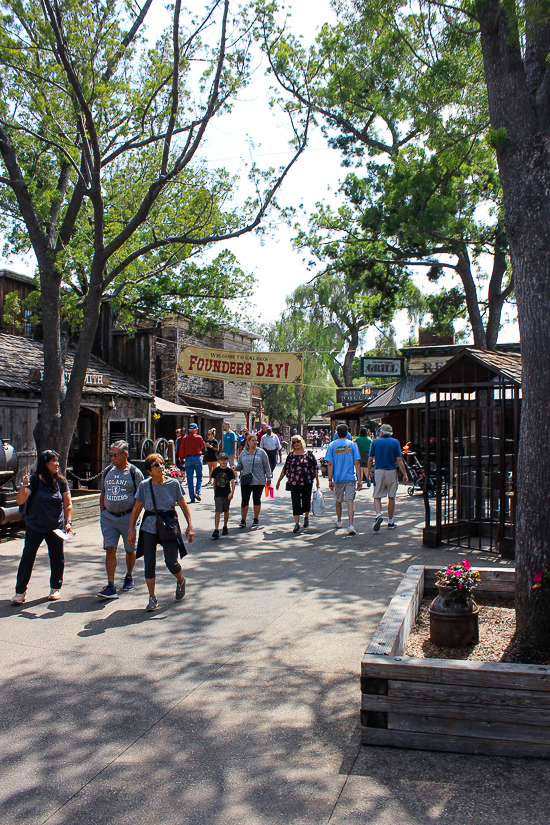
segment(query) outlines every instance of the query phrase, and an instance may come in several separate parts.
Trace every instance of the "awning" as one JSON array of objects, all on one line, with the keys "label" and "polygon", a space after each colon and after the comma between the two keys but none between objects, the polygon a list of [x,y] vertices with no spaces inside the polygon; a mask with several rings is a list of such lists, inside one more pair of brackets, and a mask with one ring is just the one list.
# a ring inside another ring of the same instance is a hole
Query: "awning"
[{"label": "awning", "polygon": [[154,398],[155,407],[161,412],[176,415],[195,415],[196,411],[186,406],[179,405],[156,396]]}]

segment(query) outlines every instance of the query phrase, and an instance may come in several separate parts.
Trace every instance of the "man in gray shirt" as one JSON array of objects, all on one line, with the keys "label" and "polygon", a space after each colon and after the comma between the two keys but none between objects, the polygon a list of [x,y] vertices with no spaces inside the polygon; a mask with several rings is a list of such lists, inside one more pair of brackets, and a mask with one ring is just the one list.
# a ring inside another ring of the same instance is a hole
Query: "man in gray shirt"
[{"label": "man in gray shirt", "polygon": [[143,478],[141,471],[128,462],[128,444],[124,441],[117,441],[111,445],[110,452],[111,465],[102,475],[100,486],[100,499],[101,525],[106,555],[107,585],[96,595],[103,599],[115,599],[119,596],[114,582],[117,562],[116,555],[119,538],[122,537],[126,553],[126,562],[127,572],[121,589],[127,591],[134,589],[132,573],[135,562],[135,548],[128,543],[128,534],[132,509],[135,503],[135,493]]}]

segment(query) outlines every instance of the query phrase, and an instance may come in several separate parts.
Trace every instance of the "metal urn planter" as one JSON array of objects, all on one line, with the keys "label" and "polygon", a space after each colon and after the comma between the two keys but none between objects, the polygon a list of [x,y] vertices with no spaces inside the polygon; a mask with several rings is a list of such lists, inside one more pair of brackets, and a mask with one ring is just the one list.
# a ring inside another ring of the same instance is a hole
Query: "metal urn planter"
[{"label": "metal urn planter", "polygon": [[430,641],[440,647],[459,648],[479,643],[479,608],[470,596],[466,594],[463,595],[446,586],[438,586],[438,595],[429,607],[430,625]]}]

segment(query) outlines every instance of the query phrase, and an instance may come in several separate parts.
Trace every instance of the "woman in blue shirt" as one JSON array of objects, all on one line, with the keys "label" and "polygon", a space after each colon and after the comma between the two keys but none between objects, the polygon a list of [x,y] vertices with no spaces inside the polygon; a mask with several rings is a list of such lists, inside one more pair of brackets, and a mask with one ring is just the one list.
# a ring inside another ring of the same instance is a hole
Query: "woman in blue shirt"
[{"label": "woman in blue shirt", "polygon": [[17,574],[15,594],[11,604],[19,605],[25,601],[27,589],[38,549],[43,540],[47,543],[51,572],[49,601],[59,600],[64,570],[64,540],[55,531],[60,529],[70,533],[72,513],[72,501],[66,480],[59,473],[59,455],[49,449],[39,455],[35,472],[30,478],[27,473],[23,478],[23,484],[17,492],[16,503],[21,506],[32,496],[27,508],[26,519],[25,543]]}]

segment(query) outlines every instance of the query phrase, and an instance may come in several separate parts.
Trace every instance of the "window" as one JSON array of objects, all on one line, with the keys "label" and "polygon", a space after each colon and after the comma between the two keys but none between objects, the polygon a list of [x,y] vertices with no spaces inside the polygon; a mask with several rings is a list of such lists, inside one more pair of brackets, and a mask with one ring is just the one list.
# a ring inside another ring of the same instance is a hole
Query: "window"
[{"label": "window", "polygon": [[139,443],[146,435],[146,419],[130,419],[129,444],[130,449],[136,449]]}]

